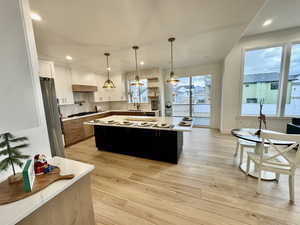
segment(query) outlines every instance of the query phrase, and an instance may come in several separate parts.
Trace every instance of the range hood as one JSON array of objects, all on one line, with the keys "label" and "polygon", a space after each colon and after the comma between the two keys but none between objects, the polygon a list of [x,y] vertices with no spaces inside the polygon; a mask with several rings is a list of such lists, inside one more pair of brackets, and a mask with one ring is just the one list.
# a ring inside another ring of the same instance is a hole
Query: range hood
[{"label": "range hood", "polygon": [[97,86],[87,85],[72,85],[72,88],[73,92],[82,92],[86,93],[95,92],[98,90]]}]

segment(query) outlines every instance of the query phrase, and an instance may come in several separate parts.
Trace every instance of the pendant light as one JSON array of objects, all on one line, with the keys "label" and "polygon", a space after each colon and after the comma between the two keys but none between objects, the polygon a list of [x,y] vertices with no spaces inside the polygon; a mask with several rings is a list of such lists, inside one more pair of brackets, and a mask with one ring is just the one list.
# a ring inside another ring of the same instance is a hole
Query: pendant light
[{"label": "pendant light", "polygon": [[107,79],[104,83],[103,88],[109,88],[107,89],[114,88],[115,88],[115,86],[112,80],[110,80],[110,75],[109,73],[110,69],[109,65],[108,58],[110,55],[110,53],[104,53],[104,54],[106,57],[106,64],[107,68],[106,66],[107,74]]},{"label": "pendant light", "polygon": [[132,47],[135,52],[135,56],[136,68],[136,74],[135,79],[131,84],[131,86],[136,86],[138,87],[143,86],[143,83],[140,82],[138,67],[137,58],[137,51],[139,48],[138,46],[134,46]]},{"label": "pendant light", "polygon": [[174,74],[173,65],[173,43],[175,40],[175,38],[173,37],[169,38],[168,40],[171,44],[171,65],[170,78],[171,79],[167,80],[167,83],[174,85],[176,85],[179,81],[179,80],[175,78]]}]

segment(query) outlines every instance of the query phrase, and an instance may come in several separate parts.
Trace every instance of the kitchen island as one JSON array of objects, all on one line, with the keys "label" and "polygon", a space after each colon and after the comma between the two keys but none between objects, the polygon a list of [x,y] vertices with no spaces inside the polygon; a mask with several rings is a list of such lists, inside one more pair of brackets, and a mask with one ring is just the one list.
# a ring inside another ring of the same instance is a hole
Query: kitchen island
[{"label": "kitchen island", "polygon": [[172,163],[178,163],[183,147],[183,132],[191,132],[192,130],[191,126],[179,126],[180,119],[171,117],[158,117],[136,116],[111,116],[95,120],[86,123],[84,124],[94,126],[95,139],[98,150],[113,152],[123,154],[161,161]]}]

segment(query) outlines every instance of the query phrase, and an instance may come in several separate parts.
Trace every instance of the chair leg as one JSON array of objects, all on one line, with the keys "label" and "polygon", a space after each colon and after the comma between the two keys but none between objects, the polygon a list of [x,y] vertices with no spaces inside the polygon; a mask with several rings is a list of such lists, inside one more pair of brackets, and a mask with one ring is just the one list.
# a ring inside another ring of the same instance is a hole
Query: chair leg
[{"label": "chair leg", "polygon": [[268,151],[268,147],[264,147],[264,151],[267,155]]},{"label": "chair leg", "polygon": [[289,189],[290,201],[293,202],[294,202],[294,175],[289,175]]},{"label": "chair leg", "polygon": [[262,169],[258,168],[258,181],[257,190],[257,194],[260,194],[261,192],[261,170]]},{"label": "chair leg", "polygon": [[236,157],[238,153],[240,143],[239,145],[239,141],[237,141],[236,148],[234,155],[234,157]]},{"label": "chair leg", "polygon": [[280,173],[276,173],[276,181],[278,184],[280,177]]},{"label": "chair leg", "polygon": [[241,146],[240,155],[240,161],[239,165],[241,166],[243,162],[244,148],[244,146]]},{"label": "chair leg", "polygon": [[250,159],[248,155],[247,160],[247,165],[246,174],[248,175],[249,174],[250,164]]}]

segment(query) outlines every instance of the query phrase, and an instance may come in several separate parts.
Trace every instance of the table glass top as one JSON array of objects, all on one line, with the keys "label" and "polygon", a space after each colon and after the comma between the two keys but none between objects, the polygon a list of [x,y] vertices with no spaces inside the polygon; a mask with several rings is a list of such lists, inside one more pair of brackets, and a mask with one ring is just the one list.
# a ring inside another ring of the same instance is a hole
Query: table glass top
[{"label": "table glass top", "polygon": [[[262,143],[263,139],[256,135],[255,134],[258,129],[248,128],[241,128],[239,129],[233,129],[231,132],[232,135],[236,137],[240,138],[244,140],[250,141],[258,143]],[[278,145],[290,145],[294,143],[292,142],[283,141],[277,140],[272,140],[273,144]],[[279,132],[268,130],[263,130],[272,133],[279,133]],[[265,143],[268,144],[267,140]]]}]

